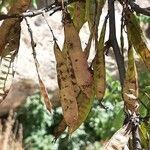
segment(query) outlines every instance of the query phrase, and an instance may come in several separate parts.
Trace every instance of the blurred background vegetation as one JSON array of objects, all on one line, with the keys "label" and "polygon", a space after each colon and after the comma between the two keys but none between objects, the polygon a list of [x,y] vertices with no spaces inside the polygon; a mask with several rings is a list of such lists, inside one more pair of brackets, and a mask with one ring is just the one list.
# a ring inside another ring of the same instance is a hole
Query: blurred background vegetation
[{"label": "blurred background vegetation", "polygon": [[[18,114],[18,118],[23,125],[24,131],[24,139],[25,149],[40,150],[94,150],[98,150],[102,149],[102,145],[122,126],[124,118],[123,107],[123,102],[121,96],[121,89],[119,81],[113,79],[107,74],[107,89],[103,100],[103,104],[107,109],[101,107],[95,99],[92,109],[85,123],[76,131],[69,137],[66,132],[56,141],[53,136],[53,130],[60,120],[62,116],[61,114],[61,110],[59,107],[54,109],[53,115],[48,113],[42,102],[41,97],[39,93],[35,93],[35,94],[28,98],[26,104],[20,110]],[[146,72],[142,72],[139,76],[140,94],[139,98],[142,104],[140,110],[143,117],[149,116],[150,106],[150,79],[150,74]],[[142,128],[145,128],[146,132],[145,134],[149,137],[150,131],[150,126],[146,128],[147,123],[142,123]]]}]

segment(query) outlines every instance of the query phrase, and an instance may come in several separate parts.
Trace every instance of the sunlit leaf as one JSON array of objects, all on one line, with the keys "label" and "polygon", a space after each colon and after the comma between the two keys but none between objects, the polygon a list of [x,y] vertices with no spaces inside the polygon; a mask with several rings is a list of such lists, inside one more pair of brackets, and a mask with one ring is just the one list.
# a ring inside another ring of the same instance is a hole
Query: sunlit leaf
[{"label": "sunlit leaf", "polygon": [[37,9],[37,0],[32,0],[32,4],[35,9]]},{"label": "sunlit leaf", "polygon": [[129,124],[127,124],[125,125],[116,132],[112,137],[106,144],[104,148],[104,150],[123,150],[127,145],[129,139],[131,135],[131,128]]}]

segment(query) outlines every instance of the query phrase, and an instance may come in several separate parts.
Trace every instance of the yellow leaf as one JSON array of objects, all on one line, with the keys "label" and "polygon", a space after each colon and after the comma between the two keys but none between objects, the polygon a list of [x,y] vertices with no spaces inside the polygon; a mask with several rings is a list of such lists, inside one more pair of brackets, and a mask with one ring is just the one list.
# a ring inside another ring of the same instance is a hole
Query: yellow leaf
[{"label": "yellow leaf", "polygon": [[144,36],[138,21],[137,20],[135,16],[132,12],[128,11],[127,26],[127,31],[130,39],[134,47],[134,48],[136,51],[141,57],[147,68],[150,70],[150,51],[147,46],[145,42]]},{"label": "yellow leaf", "polygon": [[133,53],[133,49],[129,41],[128,57],[128,65],[125,77],[123,88],[123,97],[125,104],[126,110],[130,110],[132,113],[135,112],[137,113],[138,111],[139,104],[137,99],[138,97],[138,84],[137,73],[134,57]]},{"label": "yellow leaf", "polygon": [[90,31],[92,31],[93,27],[95,24],[96,15],[97,9],[97,2],[96,1],[98,0],[86,0],[86,18],[88,22]]},{"label": "yellow leaf", "polygon": [[74,25],[78,32],[79,32],[83,25],[86,21],[85,16],[85,2],[83,1],[78,1],[74,3],[70,6],[71,8],[71,12],[70,10],[71,13],[71,17],[72,15]]},{"label": "yellow leaf", "polygon": [[100,18],[102,11],[102,7],[103,9],[106,0],[86,0],[86,15],[89,26],[89,28],[91,32],[92,33],[95,40],[97,43],[98,33],[98,29]]},{"label": "yellow leaf", "polygon": [[105,52],[104,44],[105,36],[106,24],[106,20],[103,25],[100,37],[98,44],[97,52],[96,53],[93,63],[94,79],[94,85],[93,83],[95,95],[98,100],[102,100],[103,97],[105,93],[106,85],[106,79],[105,62],[105,57],[104,50]]}]

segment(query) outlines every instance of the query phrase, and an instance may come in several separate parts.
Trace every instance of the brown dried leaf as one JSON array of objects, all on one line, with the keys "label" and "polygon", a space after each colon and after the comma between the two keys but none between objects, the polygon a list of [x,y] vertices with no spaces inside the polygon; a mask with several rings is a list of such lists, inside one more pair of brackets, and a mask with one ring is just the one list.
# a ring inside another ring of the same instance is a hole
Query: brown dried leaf
[{"label": "brown dried leaf", "polygon": [[78,86],[77,82],[73,68],[71,60],[67,51],[65,51],[65,46],[63,49],[64,52],[63,55],[66,60],[66,64],[68,69],[68,72],[72,82],[74,88],[75,96],[77,97],[80,91],[80,87]]},{"label": "brown dried leaf", "polygon": [[18,20],[14,25],[12,29],[11,27],[9,34],[7,38],[8,40],[7,44],[4,48],[1,55],[0,66],[0,83],[1,81],[0,85],[1,89],[0,90],[0,99],[1,101],[6,97],[10,87],[10,81],[12,80],[13,76],[13,71],[12,64],[16,55],[17,55],[19,47],[20,39],[20,32],[21,30],[20,23]]},{"label": "brown dried leaf", "polygon": [[[19,20],[20,23],[22,19],[14,18],[12,19],[8,19],[4,20],[0,28],[0,36],[1,34],[0,39],[0,57],[5,47],[9,40],[8,38],[10,33],[10,31]],[[17,0],[12,6],[9,12],[8,13],[9,15],[16,14],[20,14],[24,12],[29,8],[30,2],[32,0]]]},{"label": "brown dried leaf", "polygon": [[55,41],[54,46],[54,51],[57,63],[57,71],[58,81],[60,92],[60,98],[63,111],[64,117],[65,120],[68,126],[71,127],[77,122],[78,118],[78,108],[77,104],[76,97],[74,90],[74,89],[70,75],[67,67],[66,60],[63,55],[63,54],[60,49],[57,43]]},{"label": "brown dried leaf", "polygon": [[85,94],[81,91],[77,99],[78,107],[79,110],[78,115],[78,120],[76,124],[73,125],[75,126],[69,127],[68,128],[68,132],[71,134],[72,133],[77,129],[78,129],[81,124],[85,121],[90,111],[94,100],[94,96],[91,96],[89,99],[86,94]]},{"label": "brown dried leaf", "polygon": [[51,102],[49,98],[47,90],[43,82],[40,77],[39,75],[39,84],[41,95],[43,96],[45,105],[46,105],[47,111],[48,109],[51,113],[52,106]]},{"label": "brown dried leaf", "polygon": [[85,94],[89,97],[90,97],[90,90],[92,82],[92,75],[89,69],[89,68],[86,56],[84,52],[82,50],[81,45],[80,38],[77,31],[74,26],[73,24],[69,13],[65,11],[63,15],[64,27],[65,40],[64,47],[64,52],[68,52],[69,56],[71,60],[72,65],[77,83],[78,85]]}]

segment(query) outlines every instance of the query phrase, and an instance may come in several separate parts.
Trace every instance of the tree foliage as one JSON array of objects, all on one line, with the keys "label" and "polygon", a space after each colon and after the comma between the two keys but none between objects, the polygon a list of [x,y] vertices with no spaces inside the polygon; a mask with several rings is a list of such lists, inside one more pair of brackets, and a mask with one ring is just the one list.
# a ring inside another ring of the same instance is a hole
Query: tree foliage
[{"label": "tree foliage", "polygon": [[[85,122],[95,100],[97,100],[102,106],[102,100],[105,94],[107,85],[106,78],[105,55],[109,55],[109,49],[112,48],[115,55],[115,58],[118,68],[121,86],[122,98],[120,98],[124,103],[124,111],[126,115],[123,125],[105,145],[105,149],[123,149],[127,147],[134,149],[142,149],[142,146],[148,145],[140,141],[140,139],[148,140],[146,124],[147,126],[149,119],[147,112],[144,117],[139,112],[140,105],[143,105],[142,99],[139,98],[139,89],[140,80],[138,80],[138,74],[135,59],[134,50],[140,57],[140,62],[142,60],[148,71],[150,70],[150,51],[147,46],[141,27],[135,15],[135,12],[141,13],[150,17],[150,13],[149,9],[140,7],[133,0],[126,1],[122,0],[118,0],[122,7],[121,30],[120,44],[121,48],[119,46],[116,35],[115,8],[113,0],[108,0],[107,6],[108,6],[108,13],[104,21],[100,36],[99,38],[98,29],[100,18],[104,5],[107,1],[103,0],[82,0],[54,1],[48,6],[40,10],[36,10],[35,12],[26,12],[30,5],[31,1],[29,0],[21,0],[5,1],[1,0],[1,9],[6,7],[6,14],[1,13],[0,18],[3,21],[0,27],[0,46],[1,66],[5,66],[6,70],[2,67],[0,68],[2,74],[0,79],[2,82],[1,99],[2,103],[9,92],[4,88],[7,81],[8,75],[12,69],[11,65],[18,52],[20,36],[21,22],[25,18],[31,40],[31,45],[33,52],[33,56],[37,72],[41,94],[44,98],[44,102],[48,110],[51,111],[51,106],[47,90],[42,80],[38,67],[39,65],[36,56],[36,45],[32,34],[32,30],[28,21],[28,17],[33,17],[37,15],[42,15],[48,26],[53,37],[54,43],[54,52],[57,64],[56,68],[57,72],[59,91],[60,99],[63,115],[62,119],[58,125],[54,130],[54,134],[57,138],[67,127],[68,134],[71,134],[80,127],[83,122]],[[44,15],[45,12],[49,12],[50,10],[54,11],[49,15],[51,15],[57,11],[62,10],[62,22],[64,29],[64,43],[62,51],[58,44],[52,29],[48,23]],[[82,47],[79,32],[85,22],[88,22],[88,26],[90,31],[90,35],[87,46],[84,50]],[[91,45],[91,41],[94,41],[95,55],[89,67],[88,61]],[[124,34],[127,34],[128,43],[127,56],[124,55]],[[106,26],[108,23],[109,18],[109,38],[105,41]],[[125,65],[125,57],[129,58],[127,68]],[[149,92],[142,92],[149,98]],[[9,62],[6,66],[3,62]],[[34,0],[32,4],[36,4]],[[11,73],[12,77],[15,74]]]}]

